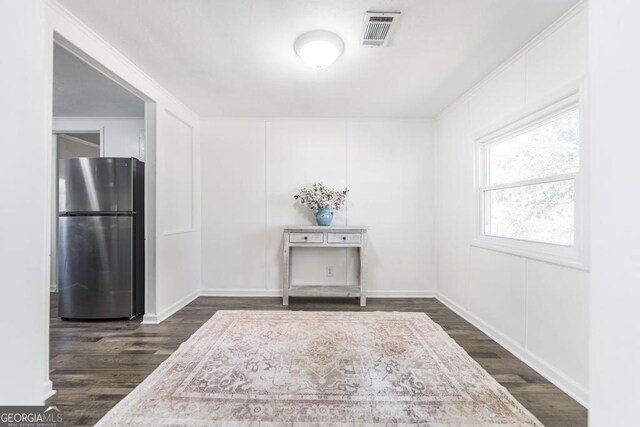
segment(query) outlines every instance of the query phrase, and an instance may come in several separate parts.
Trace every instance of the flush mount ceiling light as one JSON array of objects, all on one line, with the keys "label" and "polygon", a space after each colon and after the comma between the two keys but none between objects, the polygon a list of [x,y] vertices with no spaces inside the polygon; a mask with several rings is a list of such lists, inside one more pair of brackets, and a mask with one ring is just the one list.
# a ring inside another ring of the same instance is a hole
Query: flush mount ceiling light
[{"label": "flush mount ceiling light", "polygon": [[326,31],[311,31],[298,37],[294,44],[294,49],[297,54],[307,66],[316,69],[320,69],[325,68],[332,64],[344,51],[344,44],[341,38],[336,34]]}]

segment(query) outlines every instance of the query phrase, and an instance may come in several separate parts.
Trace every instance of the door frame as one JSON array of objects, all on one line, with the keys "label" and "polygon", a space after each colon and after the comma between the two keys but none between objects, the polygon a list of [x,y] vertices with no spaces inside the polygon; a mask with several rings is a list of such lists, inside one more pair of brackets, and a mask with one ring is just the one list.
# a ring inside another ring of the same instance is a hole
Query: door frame
[{"label": "door frame", "polygon": [[[156,176],[156,150],[157,104],[156,100],[141,91],[78,47],[55,30],[55,25],[50,28],[50,43],[48,50],[49,69],[48,74],[48,85],[46,95],[49,107],[47,121],[46,135],[51,138],[53,134],[53,116],[52,112],[53,90],[53,51],[56,44],[65,49],[142,100],[145,104],[145,313],[156,313]],[[57,184],[53,176],[54,171],[51,166],[57,157],[57,153],[51,142],[45,145],[47,159],[48,171],[45,176],[46,186],[49,190],[49,197],[53,198],[52,186]],[[47,349],[49,344],[49,330],[50,326],[49,317],[49,305],[51,278],[51,268],[47,268],[47,286],[46,293],[47,297],[45,322],[46,330]],[[53,228],[52,215],[57,213],[57,205],[54,210],[54,201],[49,200],[47,204],[48,208],[46,224],[48,228]],[[49,379],[49,390],[45,389],[46,399],[56,393]],[[47,350],[44,369],[48,379],[49,365],[49,354]],[[45,253],[49,254],[49,263],[51,263],[52,243],[50,238]],[[50,236],[53,230],[49,229],[47,234]]]},{"label": "door frame", "polygon": [[[53,36],[51,48],[51,60],[53,61],[54,43],[65,49],[96,70],[124,88],[140,99],[145,103],[145,313],[156,313],[156,274],[156,214],[155,210],[156,202],[156,128],[157,106],[156,101],[82,50],[53,29]],[[51,84],[53,84],[53,72],[51,68]],[[101,148],[104,145],[101,137]],[[51,255],[51,246],[48,251]],[[50,159],[54,158],[50,153]],[[53,174],[49,174],[50,179]],[[52,102],[52,93],[50,101]]]}]

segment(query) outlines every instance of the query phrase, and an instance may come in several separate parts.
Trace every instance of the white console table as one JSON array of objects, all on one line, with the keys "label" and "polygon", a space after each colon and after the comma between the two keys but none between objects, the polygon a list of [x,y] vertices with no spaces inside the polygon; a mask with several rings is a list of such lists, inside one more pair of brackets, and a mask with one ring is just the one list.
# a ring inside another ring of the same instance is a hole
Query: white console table
[{"label": "white console table", "polygon": [[[360,306],[366,306],[366,251],[367,227],[359,226],[289,226],[284,228],[283,236],[284,250],[283,305],[288,305],[290,296],[325,297],[360,297]],[[296,286],[291,284],[291,252],[293,248],[358,248],[359,256],[359,283],[355,286],[344,285],[338,286],[333,285],[303,286]]]}]

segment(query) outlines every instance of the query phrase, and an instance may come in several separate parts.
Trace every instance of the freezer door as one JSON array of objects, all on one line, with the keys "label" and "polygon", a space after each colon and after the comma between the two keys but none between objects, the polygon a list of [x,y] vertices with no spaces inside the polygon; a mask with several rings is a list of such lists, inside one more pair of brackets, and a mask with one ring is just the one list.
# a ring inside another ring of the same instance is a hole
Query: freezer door
[{"label": "freezer door", "polygon": [[59,242],[58,246],[59,274],[59,316],[64,318],[91,319],[132,317],[133,257],[132,251],[133,239],[133,216],[60,216],[59,221]]},{"label": "freezer door", "polygon": [[133,211],[133,189],[134,163],[132,159],[122,158],[75,158],[60,160],[59,169],[59,212],[126,212]]}]

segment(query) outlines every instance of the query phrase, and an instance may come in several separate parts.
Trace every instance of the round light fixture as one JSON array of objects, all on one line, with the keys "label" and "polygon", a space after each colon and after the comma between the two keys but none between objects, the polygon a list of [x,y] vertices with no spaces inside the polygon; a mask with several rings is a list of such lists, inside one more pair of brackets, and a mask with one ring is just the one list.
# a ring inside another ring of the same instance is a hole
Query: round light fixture
[{"label": "round light fixture", "polygon": [[320,69],[325,68],[332,64],[344,51],[344,44],[341,38],[336,34],[326,31],[311,31],[298,37],[294,44],[294,49],[297,54],[307,66],[316,69]]}]

